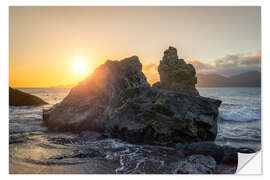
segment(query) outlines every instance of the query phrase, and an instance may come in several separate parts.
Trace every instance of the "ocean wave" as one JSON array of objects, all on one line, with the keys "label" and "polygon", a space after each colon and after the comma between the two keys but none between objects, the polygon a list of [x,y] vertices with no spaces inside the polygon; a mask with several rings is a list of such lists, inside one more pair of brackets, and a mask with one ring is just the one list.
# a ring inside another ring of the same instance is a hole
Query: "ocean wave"
[{"label": "ocean wave", "polygon": [[244,119],[240,117],[236,118],[230,118],[226,119],[221,116],[220,117],[222,121],[233,122],[231,123],[236,122],[236,123],[239,122],[241,123],[242,122],[253,122],[262,120],[260,119]]},{"label": "ocean wave", "polygon": [[251,105],[233,104],[222,104],[219,110],[219,112],[221,119],[228,121],[247,122],[252,121],[256,121],[261,120],[261,106],[259,105]]}]

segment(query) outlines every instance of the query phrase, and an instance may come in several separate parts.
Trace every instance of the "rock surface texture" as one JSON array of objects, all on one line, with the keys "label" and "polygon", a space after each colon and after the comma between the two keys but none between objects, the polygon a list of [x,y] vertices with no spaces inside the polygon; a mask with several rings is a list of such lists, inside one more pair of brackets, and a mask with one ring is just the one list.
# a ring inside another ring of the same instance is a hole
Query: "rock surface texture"
[{"label": "rock surface texture", "polygon": [[40,98],[36,96],[20,91],[9,87],[9,105],[14,106],[36,106],[48,104],[48,103],[44,101]]},{"label": "rock surface texture", "polygon": [[[117,137],[133,143],[144,143],[164,145],[168,145],[183,142],[211,141],[215,139],[217,132],[217,121],[218,111],[221,101],[203,97],[192,96],[177,92],[155,88],[151,88],[142,72],[142,66],[138,57],[134,56],[120,61],[108,61],[96,69],[93,74],[73,88],[71,90],[69,94],[62,102],[43,112],[43,118],[50,131],[65,131],[80,132],[86,130],[92,130],[104,132],[110,136]],[[166,57],[173,57],[177,54],[165,51]],[[195,70],[192,74],[188,69],[186,73],[195,75]],[[190,69],[192,69],[190,65],[185,65]]]},{"label": "rock surface texture", "polygon": [[179,92],[189,95],[195,96],[199,96],[199,93],[195,87],[195,84],[197,84],[197,81],[196,72],[192,64],[186,64],[186,62],[182,59],[178,59],[177,50],[177,49],[173,47],[169,47],[168,49],[164,51],[164,55],[158,67],[158,71],[160,75],[160,82],[155,83],[151,86],[155,87]]},{"label": "rock surface texture", "polygon": [[182,161],[182,159],[176,164],[175,173],[184,174],[231,174],[235,173],[237,169],[238,161],[237,149],[227,146],[220,146],[212,142],[195,142],[197,143],[181,144],[177,144],[176,148],[179,152],[183,153],[185,158]]},{"label": "rock surface texture", "polygon": [[217,124],[218,106],[220,105],[220,101],[207,98],[190,96],[170,91],[152,88],[140,88],[136,89],[132,89],[126,92],[129,96],[127,99],[126,103],[116,110],[105,123],[105,130],[110,134],[128,141],[138,143],[149,143],[166,145],[178,142],[188,142],[214,140],[217,133]]},{"label": "rock surface texture", "polygon": [[214,174],[215,172],[216,166],[216,162],[213,157],[209,156],[199,155],[192,155],[187,157],[182,161],[181,161],[177,164],[176,173],[181,174]]}]

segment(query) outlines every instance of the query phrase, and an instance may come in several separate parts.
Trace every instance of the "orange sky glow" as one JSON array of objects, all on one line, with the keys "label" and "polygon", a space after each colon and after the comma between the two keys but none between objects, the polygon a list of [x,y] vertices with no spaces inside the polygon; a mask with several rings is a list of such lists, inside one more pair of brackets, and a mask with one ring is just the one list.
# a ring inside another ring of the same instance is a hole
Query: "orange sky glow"
[{"label": "orange sky glow", "polygon": [[178,56],[185,59],[197,59],[206,64],[212,64],[215,60],[230,54],[246,54],[250,56],[248,65],[257,60],[255,56],[261,50],[260,19],[260,8],[255,7],[142,7],[10,7],[9,12],[10,57],[9,66],[9,82],[11,87],[52,87],[62,85],[74,85],[92,73],[96,67],[108,60],[118,60],[135,55],[139,57],[143,65],[143,69],[150,83],[158,81],[157,66],[163,55],[163,51],[171,45],[178,49]]}]

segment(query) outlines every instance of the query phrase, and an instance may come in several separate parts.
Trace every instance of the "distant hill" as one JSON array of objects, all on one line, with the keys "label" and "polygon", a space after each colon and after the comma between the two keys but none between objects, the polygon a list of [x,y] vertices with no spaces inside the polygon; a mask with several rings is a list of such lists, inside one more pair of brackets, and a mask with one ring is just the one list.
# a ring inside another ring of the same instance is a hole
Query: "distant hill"
[{"label": "distant hill", "polygon": [[59,85],[51,86],[48,88],[71,88],[75,86],[75,84],[68,84],[66,85]]},{"label": "distant hill", "polygon": [[255,71],[249,71],[251,72],[247,72],[236,75],[230,77],[226,77],[216,74],[197,74],[198,82],[196,86],[197,87],[260,87],[261,85],[261,72]]}]

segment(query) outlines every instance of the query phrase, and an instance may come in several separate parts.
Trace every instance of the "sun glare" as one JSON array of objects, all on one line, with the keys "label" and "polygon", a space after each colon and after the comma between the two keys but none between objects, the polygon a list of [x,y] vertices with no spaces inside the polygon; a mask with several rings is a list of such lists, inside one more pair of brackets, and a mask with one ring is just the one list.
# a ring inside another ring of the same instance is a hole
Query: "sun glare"
[{"label": "sun glare", "polygon": [[87,64],[85,60],[81,59],[76,59],[75,61],[74,59],[73,65],[73,69],[76,75],[81,75],[79,76],[84,75],[82,76],[86,75],[87,71]]}]

